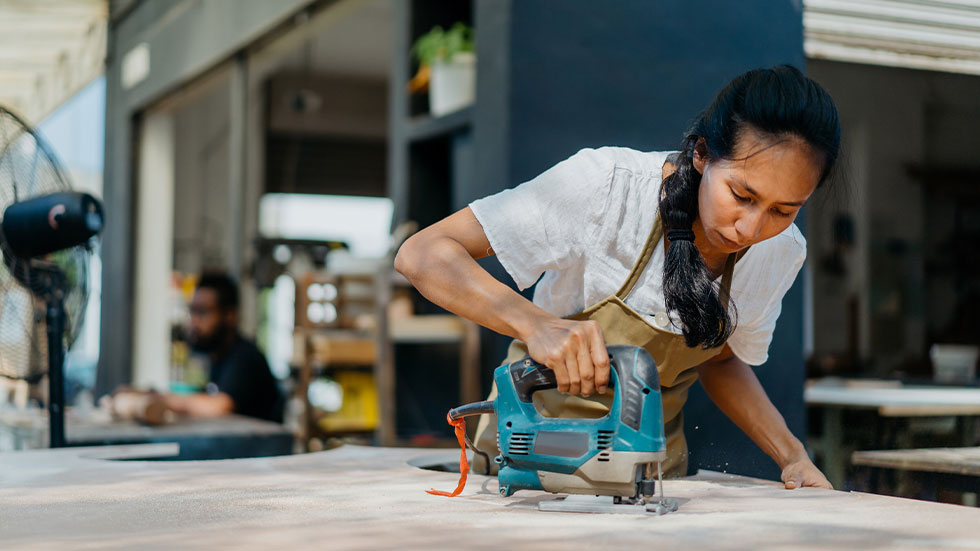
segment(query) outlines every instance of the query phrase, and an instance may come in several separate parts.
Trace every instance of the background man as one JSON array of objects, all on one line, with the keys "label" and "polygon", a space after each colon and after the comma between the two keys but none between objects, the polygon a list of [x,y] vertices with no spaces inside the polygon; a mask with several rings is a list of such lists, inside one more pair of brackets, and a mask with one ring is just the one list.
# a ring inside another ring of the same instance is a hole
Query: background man
[{"label": "background man", "polygon": [[283,400],[274,377],[263,354],[252,341],[245,338],[238,330],[238,316],[239,298],[237,285],[228,275],[207,272],[200,279],[190,305],[190,325],[188,329],[188,342],[193,350],[207,355],[210,361],[209,382],[204,392],[187,395],[166,394],[164,398],[167,408],[179,414],[210,417],[235,413],[278,422],[282,421]]}]

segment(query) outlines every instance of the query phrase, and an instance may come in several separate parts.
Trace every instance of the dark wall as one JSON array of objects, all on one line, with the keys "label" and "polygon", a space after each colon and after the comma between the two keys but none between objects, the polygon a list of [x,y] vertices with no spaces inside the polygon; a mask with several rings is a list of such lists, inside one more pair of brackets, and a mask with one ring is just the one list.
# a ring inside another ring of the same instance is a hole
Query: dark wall
[{"label": "dark wall", "polygon": [[[477,0],[476,21],[478,36],[478,105],[474,123],[476,176],[461,194],[468,200],[511,187],[529,179],[582,148],[616,144],[646,150],[674,149],[688,124],[730,78],[750,68],[786,63],[802,67],[804,62],[801,3],[791,0],[757,3],[681,0],[596,2],[592,0]],[[692,466],[777,478],[776,466],[710,403],[698,386],[685,409]],[[803,317],[802,285],[799,280],[784,300],[783,310],[767,364],[758,369],[760,379],[796,435],[804,434],[802,323]],[[502,359],[507,339],[494,339],[490,355]],[[504,281],[511,283],[496,264],[489,268]]]},{"label": "dark wall", "polygon": [[524,181],[583,147],[615,144],[644,150],[674,148],[688,124],[730,78],[748,69],[782,63],[804,65],[802,16],[798,2],[788,0],[759,3],[675,0],[619,0],[615,2],[522,0],[513,3],[510,57],[512,63],[510,120],[512,143],[512,176],[515,181]]}]

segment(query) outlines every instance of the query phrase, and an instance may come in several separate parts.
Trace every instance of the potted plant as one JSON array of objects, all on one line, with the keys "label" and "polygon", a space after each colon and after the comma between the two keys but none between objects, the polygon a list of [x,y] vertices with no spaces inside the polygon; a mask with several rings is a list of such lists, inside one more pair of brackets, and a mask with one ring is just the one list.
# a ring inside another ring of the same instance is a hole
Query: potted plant
[{"label": "potted plant", "polygon": [[464,23],[458,21],[447,31],[438,25],[417,39],[412,48],[412,53],[419,62],[419,71],[409,84],[410,91],[422,91],[428,84],[430,111],[433,116],[440,116],[467,106],[474,102],[475,94],[476,60],[472,28]]}]

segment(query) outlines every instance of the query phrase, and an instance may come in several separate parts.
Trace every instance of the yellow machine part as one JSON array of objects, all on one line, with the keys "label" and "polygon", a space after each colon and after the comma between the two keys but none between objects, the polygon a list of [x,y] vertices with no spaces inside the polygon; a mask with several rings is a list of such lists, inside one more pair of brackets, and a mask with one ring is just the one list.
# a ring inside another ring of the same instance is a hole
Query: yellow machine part
[{"label": "yellow machine part", "polygon": [[373,430],[378,426],[379,418],[379,408],[377,391],[372,373],[360,371],[339,371],[331,376],[341,386],[343,394],[340,410],[327,414],[318,420],[319,428],[326,432],[337,432],[368,431]]}]

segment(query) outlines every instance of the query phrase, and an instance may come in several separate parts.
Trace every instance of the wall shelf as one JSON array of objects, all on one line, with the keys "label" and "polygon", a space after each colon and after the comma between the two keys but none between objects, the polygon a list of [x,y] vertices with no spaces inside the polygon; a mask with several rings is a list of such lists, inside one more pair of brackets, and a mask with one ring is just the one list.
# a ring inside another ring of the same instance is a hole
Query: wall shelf
[{"label": "wall shelf", "polygon": [[424,141],[445,136],[470,129],[474,110],[472,105],[439,117],[433,117],[429,115],[420,115],[409,119],[406,131],[406,136],[410,142]]}]

